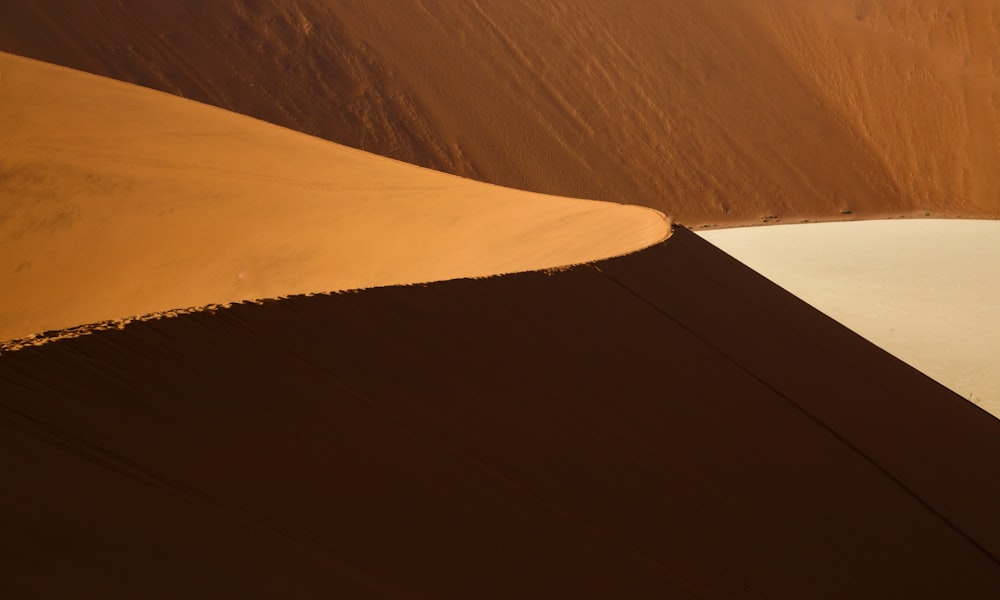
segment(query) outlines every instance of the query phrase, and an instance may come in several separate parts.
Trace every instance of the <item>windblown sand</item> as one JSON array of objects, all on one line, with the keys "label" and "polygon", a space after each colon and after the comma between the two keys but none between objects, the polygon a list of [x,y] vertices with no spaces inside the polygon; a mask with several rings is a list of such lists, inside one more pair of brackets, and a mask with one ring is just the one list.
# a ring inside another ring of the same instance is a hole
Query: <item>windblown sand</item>
[{"label": "windblown sand", "polygon": [[1000,221],[889,220],[885,221],[813,224],[744,228],[702,232],[703,237],[806,301],[993,414],[1000,417]]}]

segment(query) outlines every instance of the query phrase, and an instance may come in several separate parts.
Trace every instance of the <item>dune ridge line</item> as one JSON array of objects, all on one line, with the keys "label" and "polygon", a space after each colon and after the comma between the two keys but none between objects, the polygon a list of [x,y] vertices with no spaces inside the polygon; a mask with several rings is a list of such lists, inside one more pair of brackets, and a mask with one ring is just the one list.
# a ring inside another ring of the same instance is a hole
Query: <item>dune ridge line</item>
[{"label": "dune ridge line", "polygon": [[0,190],[0,241],[6,248],[0,259],[0,339],[22,338],[34,333],[186,307],[305,293],[482,276],[566,266],[631,252],[667,239],[671,221],[656,209],[536,194],[469,180],[374,155],[156,91],[12,55],[0,53],[0,71],[6,79],[0,104],[4,141],[0,153],[5,185]]}]

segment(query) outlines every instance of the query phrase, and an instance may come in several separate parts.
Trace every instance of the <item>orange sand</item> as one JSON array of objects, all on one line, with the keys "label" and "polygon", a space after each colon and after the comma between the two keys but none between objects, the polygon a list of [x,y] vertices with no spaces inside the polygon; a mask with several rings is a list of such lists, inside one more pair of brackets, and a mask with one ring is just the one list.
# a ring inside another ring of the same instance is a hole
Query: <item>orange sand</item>
[{"label": "orange sand", "polygon": [[4,180],[0,192],[0,277],[0,340],[102,320],[184,307],[292,294],[478,276],[568,265],[629,252],[665,238],[670,225],[660,213],[643,208],[544,196],[474,182],[360,152],[251,119],[153,91],[9,55],[0,55],[4,92],[0,100],[0,162]]}]

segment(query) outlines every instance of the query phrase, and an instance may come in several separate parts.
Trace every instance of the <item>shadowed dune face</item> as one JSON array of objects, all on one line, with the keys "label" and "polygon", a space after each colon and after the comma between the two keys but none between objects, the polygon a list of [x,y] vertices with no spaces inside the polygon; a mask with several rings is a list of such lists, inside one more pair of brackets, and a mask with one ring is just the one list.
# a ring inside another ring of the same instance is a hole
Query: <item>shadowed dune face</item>
[{"label": "shadowed dune face", "polygon": [[670,229],[662,214],[645,208],[551,197],[484,184],[375,156],[176,97],[23,58],[0,54],[0,134],[0,340],[99,321],[177,308],[283,295],[487,275],[570,265],[633,251],[663,239]]},{"label": "shadowed dune face", "polygon": [[759,597],[996,597],[999,593],[1000,422],[788,295],[684,229],[663,244],[633,255],[552,274],[535,273],[277,301],[151,322],[0,356],[0,460],[6,480],[0,499],[0,559],[6,566],[0,589],[9,594],[135,596],[298,595],[508,597],[600,596]]},{"label": "shadowed dune face", "polygon": [[999,68],[998,8],[984,2],[896,0],[640,1],[623,4],[584,0],[569,3],[528,1],[373,3],[356,0],[270,0],[213,2],[140,0],[124,4],[105,0],[72,3],[8,0],[0,9],[0,49],[103,74],[208,102],[355,147],[456,174],[542,192],[641,204],[660,209],[686,224],[759,222],[764,215],[790,219],[838,218],[845,209],[866,217],[903,214],[1000,216]]}]

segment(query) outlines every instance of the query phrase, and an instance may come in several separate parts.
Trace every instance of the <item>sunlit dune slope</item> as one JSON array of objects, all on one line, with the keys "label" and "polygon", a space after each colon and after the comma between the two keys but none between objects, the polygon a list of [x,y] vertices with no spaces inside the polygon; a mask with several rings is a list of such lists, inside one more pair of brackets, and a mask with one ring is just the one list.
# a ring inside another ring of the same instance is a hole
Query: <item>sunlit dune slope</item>
[{"label": "sunlit dune slope", "polygon": [[587,597],[798,597],[997,597],[1000,593],[1000,422],[809,307],[684,229],[662,244],[635,254],[569,270],[294,298],[142,323],[0,356],[0,467],[5,477],[0,502],[0,591],[9,596],[193,597],[248,596]]},{"label": "sunlit dune slope", "polygon": [[644,208],[542,196],[466,180],[365,153],[169,95],[9,55],[0,57],[0,340],[57,328],[173,308],[289,294],[484,275],[573,264],[632,251],[665,238],[670,227],[661,214]]},{"label": "sunlit dune slope", "polygon": [[661,209],[687,224],[757,222],[768,216],[789,220],[889,215],[1000,216],[1000,65],[1000,8],[993,3],[956,0],[762,0],[635,0],[630,2],[529,0],[370,2],[365,0],[135,1],[48,2],[9,0],[0,5],[0,48],[181,94],[370,151],[465,176],[536,191],[641,204]]}]

